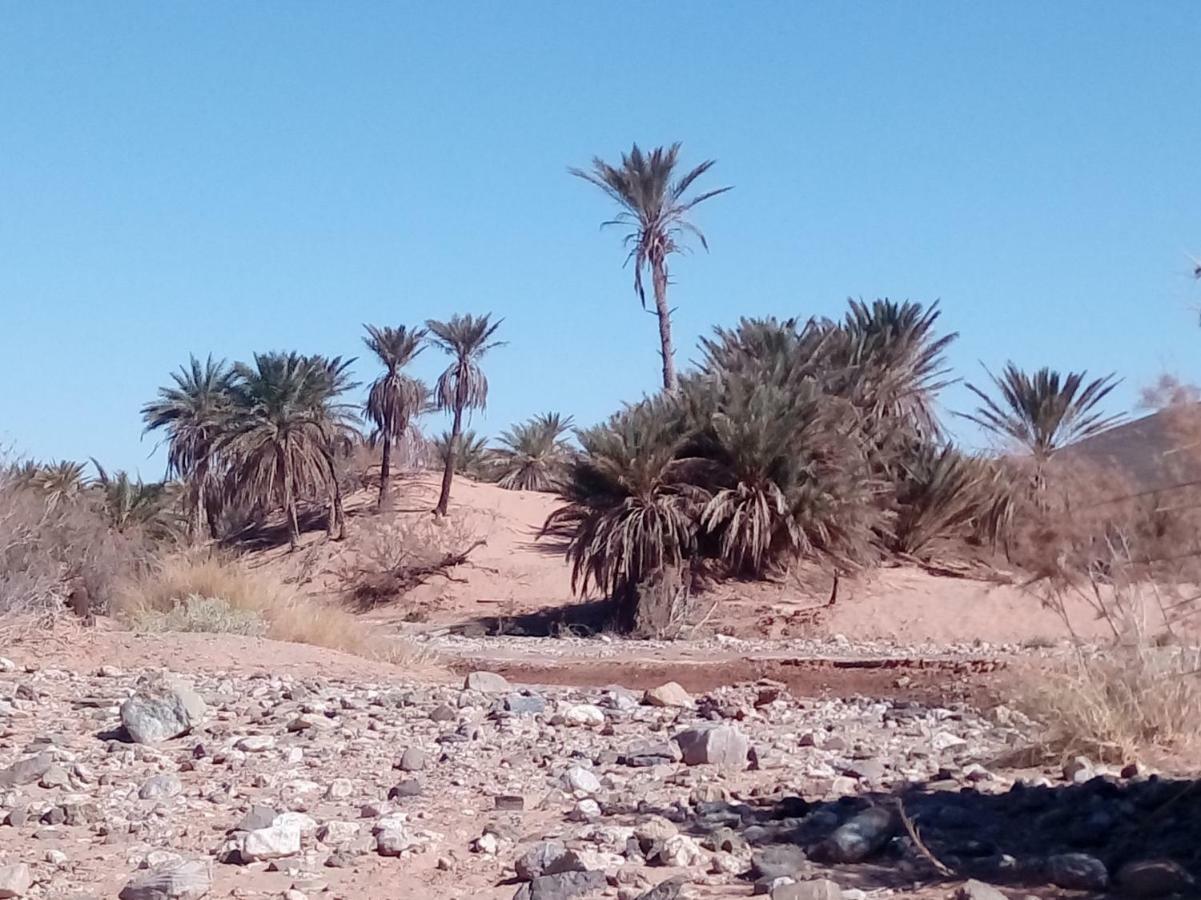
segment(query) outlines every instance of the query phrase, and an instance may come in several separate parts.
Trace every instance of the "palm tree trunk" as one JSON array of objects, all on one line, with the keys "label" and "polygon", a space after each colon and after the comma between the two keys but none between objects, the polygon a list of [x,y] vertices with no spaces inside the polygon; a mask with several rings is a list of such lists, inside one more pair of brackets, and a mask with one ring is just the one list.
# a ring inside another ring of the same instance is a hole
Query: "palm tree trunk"
[{"label": "palm tree trunk", "polygon": [[392,441],[390,430],[390,423],[384,423],[380,475],[380,486],[378,500],[378,508],[383,509],[387,502],[389,494],[391,465]]},{"label": "palm tree trunk", "polygon": [[194,511],[190,529],[191,533],[190,538],[193,545],[201,543],[204,529],[206,501],[204,484],[206,476],[203,472],[193,474],[196,480],[193,492]]},{"label": "palm tree trunk", "polygon": [[289,541],[290,551],[295,551],[298,545],[300,534],[289,454],[287,448],[281,448],[278,452],[282,472],[284,492],[284,504],[289,532]]},{"label": "palm tree trunk", "polygon": [[461,430],[462,406],[456,403],[452,424],[451,437],[449,443],[439,499],[434,511],[436,516],[445,516],[447,513]]},{"label": "palm tree trunk", "polygon": [[678,386],[674,362],[674,351],[671,328],[670,313],[667,303],[667,291],[668,277],[665,263],[658,263],[653,270],[653,285],[661,346],[663,385],[666,392],[675,392]]}]

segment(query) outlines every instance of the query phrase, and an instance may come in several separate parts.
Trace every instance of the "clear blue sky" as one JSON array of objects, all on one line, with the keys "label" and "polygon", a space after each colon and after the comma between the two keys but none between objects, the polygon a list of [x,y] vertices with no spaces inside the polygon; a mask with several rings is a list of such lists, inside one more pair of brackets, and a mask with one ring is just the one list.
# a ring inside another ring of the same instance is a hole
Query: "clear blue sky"
[{"label": "clear blue sky", "polygon": [[[1127,380],[1115,405],[1129,405],[1139,386],[1165,369],[1195,380],[1201,337],[1188,252],[1201,253],[1201,19],[1193,3],[504,3],[5,3],[0,18],[0,440],[34,457],[90,457],[159,477],[162,463],[142,434],[137,409],[190,353],[242,358],[265,348],[360,355],[361,323],[414,323],[460,311],[502,315],[509,344],[490,359],[491,411],[475,424],[491,434],[532,413],[555,408],[588,424],[657,385],[656,326],[634,299],[617,232],[597,230],[611,211],[600,194],[564,171],[640,143],[684,142],[684,161],[719,160],[707,184],[736,186],[698,212],[713,249],[677,261],[673,299],[682,362],[692,357],[697,335],[744,314],[838,314],[848,296],[942,300],[946,326],[962,333],[951,357],[961,374],[979,376],[978,361],[1119,371]],[[443,360],[428,350],[417,369],[432,376]],[[961,387],[946,394],[949,407],[969,405]]]}]

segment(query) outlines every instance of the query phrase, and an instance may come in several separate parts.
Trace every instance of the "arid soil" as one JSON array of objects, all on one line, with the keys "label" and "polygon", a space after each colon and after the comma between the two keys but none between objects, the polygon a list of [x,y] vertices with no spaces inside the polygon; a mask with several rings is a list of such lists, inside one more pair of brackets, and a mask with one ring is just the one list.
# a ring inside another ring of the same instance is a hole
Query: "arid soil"
[{"label": "arid soil", "polygon": [[[1017,709],[1018,686],[1056,658],[1068,634],[1062,620],[1021,589],[897,568],[842,582],[831,605],[828,582],[724,586],[683,641],[631,641],[588,627],[589,609],[572,596],[568,567],[534,540],[553,498],[459,481],[449,526],[484,543],[462,564],[396,601],[361,612],[380,632],[418,648],[417,663],[402,667],[308,646],[221,635],[135,635],[112,624],[5,635],[0,650],[0,897],[148,900],[212,897],[564,900],[575,897],[665,900],[766,895],[779,900],[864,900],[869,897],[1194,896],[1201,871],[1201,791],[1173,777],[1192,773],[1187,759],[1154,776],[1144,760],[1047,759],[1030,753],[1039,729]],[[352,498],[348,540],[329,544],[310,534],[300,554],[258,550],[245,563],[288,579],[326,602],[342,602],[347,571],[380,521],[427,523],[431,483],[408,482],[395,512],[376,517],[367,493]],[[1078,633],[1102,638],[1105,626],[1071,610]]]},{"label": "arid soil", "polygon": [[[1174,858],[1169,874],[1185,886],[1198,869],[1196,798],[1186,794],[1149,830],[1142,821],[1181,790],[1116,765],[1105,778],[1088,763],[1014,771],[1003,761],[1025,745],[1030,724],[1003,704],[981,712],[963,704],[863,698],[809,699],[769,680],[694,694],[677,687],[645,694],[621,688],[528,687],[476,672],[453,682],[415,681],[386,666],[369,672],[361,661],[293,647],[237,638],[159,639],[157,653],[183,680],[161,683],[144,644],[119,636],[93,636],[86,655],[67,645],[19,644],[14,659],[0,663],[3,749],[0,753],[0,894],[8,877],[29,897],[117,897],[177,896],[403,898],[738,897],[762,890],[787,898],[790,882],[832,881],[843,898],[889,895],[944,896],[971,875],[1026,893],[1092,878],[1093,889],[1142,858]],[[137,743],[127,727],[162,714],[162,703],[138,720],[130,711],[129,697],[162,698],[165,690],[194,690],[205,703],[180,736],[165,736],[181,724],[168,713],[169,730]],[[137,882],[149,873],[180,886],[201,881],[207,893],[154,893]],[[112,662],[92,669],[97,651],[108,651]],[[923,851],[907,832],[905,822],[921,830]]]}]

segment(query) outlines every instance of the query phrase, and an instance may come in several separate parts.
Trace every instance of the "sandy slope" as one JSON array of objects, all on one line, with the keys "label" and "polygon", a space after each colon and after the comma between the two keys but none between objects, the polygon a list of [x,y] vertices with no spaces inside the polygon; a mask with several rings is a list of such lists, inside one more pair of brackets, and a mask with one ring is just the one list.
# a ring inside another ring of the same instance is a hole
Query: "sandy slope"
[{"label": "sandy slope", "polygon": [[[770,583],[728,583],[698,601],[702,612],[713,605],[697,634],[716,633],[767,639],[844,635],[851,640],[886,640],[908,645],[984,642],[990,644],[1035,644],[1063,639],[1068,633],[1059,615],[1041,606],[1037,598],[1016,586],[934,575],[914,567],[881,568],[853,579],[842,579],[835,604],[828,606],[829,578],[821,573]],[[455,481],[450,521],[442,526],[464,539],[481,538],[486,542],[447,578],[436,577],[401,600],[366,613],[382,625],[414,628],[456,626],[499,619],[507,632],[546,626],[545,620],[531,625],[520,617],[546,609],[568,627],[578,618],[569,565],[537,539],[540,527],[558,502],[553,495],[510,491],[461,479]],[[437,487],[434,477],[424,476],[398,481],[393,512],[375,513],[372,493],[362,492],[349,499],[348,538],[342,543],[327,543],[322,534],[307,534],[303,550],[292,555],[279,548],[252,554],[248,564],[268,567],[302,582],[305,590],[334,600],[340,597],[347,581],[338,575],[361,559],[361,549],[380,528],[399,528],[402,536],[434,529],[430,515]],[[1072,627],[1083,636],[1106,637],[1110,631],[1083,602],[1070,608]]]}]

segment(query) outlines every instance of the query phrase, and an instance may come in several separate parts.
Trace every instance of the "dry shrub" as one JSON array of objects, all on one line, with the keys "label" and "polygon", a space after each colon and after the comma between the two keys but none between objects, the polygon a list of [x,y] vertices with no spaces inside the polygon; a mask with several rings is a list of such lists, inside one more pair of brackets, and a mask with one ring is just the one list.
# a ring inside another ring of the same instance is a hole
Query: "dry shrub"
[{"label": "dry shrub", "polygon": [[[183,630],[216,630],[196,628],[197,616],[188,616],[189,597],[221,602],[227,611],[224,621],[237,626],[232,633],[239,633],[249,617],[257,617],[263,624],[263,634],[271,639],[324,647],[367,657],[405,664],[420,662],[425,654],[403,640],[387,638],[347,610],[299,593],[294,586],[267,572],[249,569],[220,555],[182,555],[167,557],[142,576],[127,581],[117,595],[117,615],[135,627],[151,621],[159,626],[177,620],[191,626]],[[222,622],[221,616],[207,615],[206,623],[214,627]]]},{"label": "dry shrub", "polygon": [[356,553],[338,566],[334,574],[342,584],[342,594],[361,608],[370,608],[399,599],[413,589],[436,577],[459,582],[451,570],[466,562],[471,552],[486,542],[478,537],[472,524],[462,519],[421,516],[396,520],[377,519],[362,529]]},{"label": "dry shrub", "polygon": [[1149,748],[1183,751],[1196,750],[1201,736],[1201,652],[1195,649],[1139,645],[1122,647],[1100,653],[1079,652],[1068,666],[1048,674],[1026,699],[1031,715],[1048,725],[1043,744],[1047,751],[1066,757],[1079,753],[1114,762],[1134,759]]},{"label": "dry shrub", "polygon": [[1077,637],[1072,658],[1033,688],[1026,699],[1032,714],[1046,724],[1045,749],[1065,756],[1081,752],[1111,760],[1129,760],[1148,748],[1189,751],[1201,745],[1201,648],[1196,647],[1197,588],[1192,584],[1162,572],[1164,561],[1151,565],[1134,555],[1130,542],[1113,530],[1099,541],[1086,568],[1072,572],[1061,568],[1033,585],[1043,604],[1056,611],[1074,636],[1073,613],[1082,609],[1108,625],[1113,642],[1104,648],[1090,647]]},{"label": "dry shrub", "polygon": [[80,612],[105,610],[119,581],[145,568],[151,558],[152,544],[137,530],[119,532],[111,529],[101,512],[83,498],[51,505],[36,489],[0,477],[0,616],[44,616],[58,613],[68,604],[74,604]]}]

